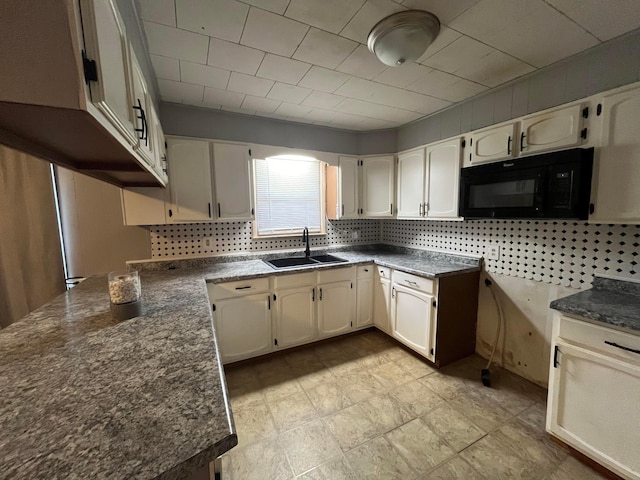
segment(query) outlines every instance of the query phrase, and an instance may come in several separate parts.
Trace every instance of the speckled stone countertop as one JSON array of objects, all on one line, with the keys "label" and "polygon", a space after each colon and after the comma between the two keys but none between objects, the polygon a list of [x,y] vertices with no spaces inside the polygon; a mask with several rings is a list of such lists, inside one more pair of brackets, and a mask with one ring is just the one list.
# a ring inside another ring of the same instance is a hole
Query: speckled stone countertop
[{"label": "speckled stone countertop", "polygon": [[640,336],[640,284],[632,282],[596,277],[593,282],[592,288],[551,302],[550,307],[561,312],[579,316],[594,322],[605,324],[615,328],[624,329]]},{"label": "speckled stone countertop", "polygon": [[202,269],[141,273],[143,316],[118,323],[110,315],[106,276],[91,278],[0,332],[0,479],[183,479],[238,443],[228,403],[224,375],[220,366]]},{"label": "speckled stone countertop", "polygon": [[252,254],[230,257],[207,257],[184,259],[135,262],[129,262],[129,268],[141,270],[179,269],[200,267],[206,272],[205,279],[213,283],[288,274],[299,272],[342,267],[375,262],[377,264],[428,278],[436,278],[478,271],[480,267],[480,259],[471,257],[448,254],[438,252],[386,246],[374,246],[374,248],[365,248],[345,250],[324,250],[312,251],[313,255],[321,253],[330,253],[348,261],[341,263],[311,265],[281,269],[275,269],[265,263],[263,259],[275,258],[285,256],[303,256],[298,252],[263,254]]}]

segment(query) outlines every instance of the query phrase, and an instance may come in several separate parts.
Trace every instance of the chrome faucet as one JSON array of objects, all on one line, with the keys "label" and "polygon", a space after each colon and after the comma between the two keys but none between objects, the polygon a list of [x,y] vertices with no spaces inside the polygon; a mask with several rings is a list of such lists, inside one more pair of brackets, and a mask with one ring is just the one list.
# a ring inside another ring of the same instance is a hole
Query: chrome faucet
[{"label": "chrome faucet", "polygon": [[302,241],[305,242],[306,247],[305,248],[305,257],[310,257],[309,235],[309,232],[308,227],[304,227],[303,232]]}]

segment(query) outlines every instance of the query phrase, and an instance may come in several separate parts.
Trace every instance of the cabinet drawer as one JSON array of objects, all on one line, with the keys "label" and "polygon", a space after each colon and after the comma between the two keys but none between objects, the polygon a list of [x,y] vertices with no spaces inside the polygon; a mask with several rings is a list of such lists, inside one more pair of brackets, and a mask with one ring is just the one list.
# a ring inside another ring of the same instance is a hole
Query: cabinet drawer
[{"label": "cabinet drawer", "polygon": [[393,275],[393,281],[398,284],[406,286],[427,293],[434,293],[434,280],[428,279],[414,275],[394,270]]},{"label": "cabinet drawer", "polygon": [[572,343],[578,344],[604,353],[614,355],[620,358],[628,359],[634,363],[640,365],[640,353],[635,353],[624,349],[626,348],[640,352],[640,336],[593,324],[580,320],[574,319],[569,317],[561,316],[560,323],[559,337],[560,337]]},{"label": "cabinet drawer", "polygon": [[322,284],[348,280],[353,280],[353,274],[354,276],[353,268],[342,268],[338,269],[326,270],[318,272],[318,284]]},{"label": "cabinet drawer", "polygon": [[367,265],[357,266],[357,277],[360,278],[367,278],[372,276],[374,271],[374,265],[371,264]]},{"label": "cabinet drawer", "polygon": [[386,267],[377,266],[374,268],[376,268],[379,278],[383,278],[385,279],[390,280],[391,276],[391,269]]},{"label": "cabinet drawer", "polygon": [[269,278],[260,278],[258,279],[251,279],[210,285],[209,291],[214,300],[239,296],[243,296],[269,291]]},{"label": "cabinet drawer", "polygon": [[278,289],[298,287],[308,286],[315,285],[316,281],[316,272],[309,272],[307,273],[295,274],[276,276],[275,279],[275,288]]}]

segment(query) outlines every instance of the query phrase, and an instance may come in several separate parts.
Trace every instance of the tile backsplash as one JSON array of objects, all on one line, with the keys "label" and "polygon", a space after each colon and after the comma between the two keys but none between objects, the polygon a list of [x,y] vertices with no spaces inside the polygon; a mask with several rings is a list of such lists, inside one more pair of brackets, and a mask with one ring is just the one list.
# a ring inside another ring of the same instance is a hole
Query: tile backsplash
[{"label": "tile backsplash", "polygon": [[[460,221],[380,220],[329,220],[326,236],[311,237],[312,248],[342,245],[357,245],[384,243],[422,249],[430,249],[470,255],[485,255],[491,246],[498,246],[501,252],[498,260],[485,260],[485,267],[488,272],[577,288],[583,288],[590,285],[595,271],[625,278],[640,279],[637,256],[640,252],[640,226],[610,225],[593,225],[577,221],[545,220],[478,220]],[[226,255],[247,252],[262,252],[285,249],[298,249],[302,252],[303,244],[300,237],[280,239],[252,239],[252,222],[225,222],[176,225],[160,225],[150,227],[153,259],[158,259],[213,255]]]}]

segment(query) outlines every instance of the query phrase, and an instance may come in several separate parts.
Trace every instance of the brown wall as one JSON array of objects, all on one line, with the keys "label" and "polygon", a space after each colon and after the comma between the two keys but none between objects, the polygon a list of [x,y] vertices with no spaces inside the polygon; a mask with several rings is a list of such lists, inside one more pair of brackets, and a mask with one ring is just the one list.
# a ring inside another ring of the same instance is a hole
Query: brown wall
[{"label": "brown wall", "polygon": [[28,155],[0,145],[0,328],[5,327],[59,294],[65,291],[61,249],[59,240],[52,183],[49,163]]},{"label": "brown wall", "polygon": [[62,226],[65,245],[68,272],[69,276],[79,276],[86,277],[111,271],[125,269],[127,260],[151,258],[151,247],[149,231],[141,227],[128,227],[123,225],[121,198],[121,189],[105,182],[60,167],[56,167]]}]

